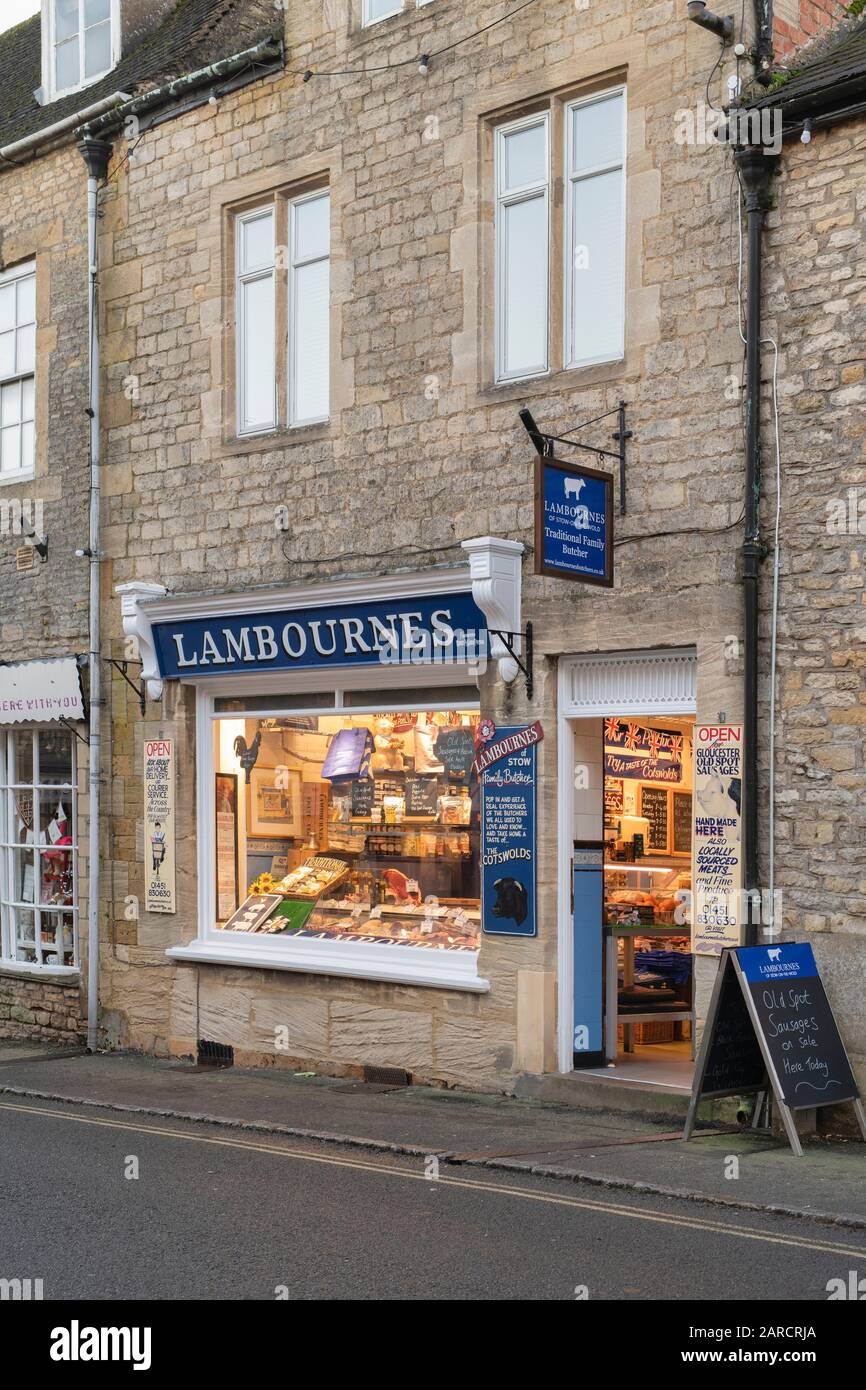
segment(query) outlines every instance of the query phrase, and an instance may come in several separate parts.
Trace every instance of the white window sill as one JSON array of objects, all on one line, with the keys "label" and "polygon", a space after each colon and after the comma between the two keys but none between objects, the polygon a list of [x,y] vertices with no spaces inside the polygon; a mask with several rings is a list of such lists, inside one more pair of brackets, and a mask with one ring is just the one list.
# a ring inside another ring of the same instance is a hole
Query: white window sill
[{"label": "white window sill", "polygon": [[[0,486],[30,482],[35,479],[35,472],[31,470],[12,473],[6,473],[0,474]],[[22,536],[22,541],[27,542],[29,538]]]},{"label": "white window sill", "polygon": [[2,959],[0,963],[0,976],[4,977],[38,979],[48,983],[52,982],[66,984],[80,982],[80,968],[75,966],[39,965],[26,962],[21,962]]},{"label": "white window sill", "polygon": [[254,942],[237,940],[239,935],[228,933],[223,941],[216,936],[197,939],[185,946],[168,948],[166,955],[175,960],[359,978],[383,982],[484,993],[489,992],[490,983],[477,975],[477,952],[419,948],[392,944],[348,943],[333,940],[308,938],[271,944],[264,939]]}]

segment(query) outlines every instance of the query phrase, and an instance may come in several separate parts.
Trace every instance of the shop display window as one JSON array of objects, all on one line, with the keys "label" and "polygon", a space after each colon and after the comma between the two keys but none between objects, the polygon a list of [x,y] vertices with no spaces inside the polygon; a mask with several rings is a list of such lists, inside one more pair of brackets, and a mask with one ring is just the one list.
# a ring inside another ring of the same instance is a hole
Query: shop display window
[{"label": "shop display window", "polygon": [[467,708],[364,712],[356,708],[310,713],[233,712],[222,700],[213,721],[214,875],[216,936],[256,943],[335,941],[349,946],[408,947],[420,952],[476,953],[480,934],[479,844],[480,834],[477,782],[471,770],[478,714]]},{"label": "shop display window", "polygon": [[75,894],[77,846],[76,828],[74,736],[63,729],[16,729],[0,733],[0,937],[3,961],[55,968],[78,966]]}]

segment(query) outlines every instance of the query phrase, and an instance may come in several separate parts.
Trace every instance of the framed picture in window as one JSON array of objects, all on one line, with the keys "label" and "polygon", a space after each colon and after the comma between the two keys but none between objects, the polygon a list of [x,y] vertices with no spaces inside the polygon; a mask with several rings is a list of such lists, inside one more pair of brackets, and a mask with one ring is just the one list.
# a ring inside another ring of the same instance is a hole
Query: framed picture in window
[{"label": "framed picture in window", "polygon": [[215,777],[215,826],[217,917],[221,922],[227,920],[238,908],[239,885],[238,878],[238,778],[236,774],[216,772]]},{"label": "framed picture in window", "polygon": [[248,800],[248,835],[255,837],[300,837],[302,833],[302,814],[301,797],[302,779],[300,771],[284,768],[268,768],[254,767],[251,772],[247,790]]}]

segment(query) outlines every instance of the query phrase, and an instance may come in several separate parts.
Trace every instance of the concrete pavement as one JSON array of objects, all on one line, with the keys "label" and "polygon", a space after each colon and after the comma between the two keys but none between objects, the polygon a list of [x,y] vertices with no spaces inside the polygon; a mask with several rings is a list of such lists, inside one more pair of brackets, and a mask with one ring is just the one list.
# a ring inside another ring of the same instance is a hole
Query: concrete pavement
[{"label": "concrete pavement", "polygon": [[119,1114],[208,1121],[222,1129],[274,1135],[415,1159],[435,1155],[447,1167],[527,1174],[617,1190],[654,1193],[739,1210],[812,1217],[853,1229],[866,1229],[866,1148],[861,1142],[819,1140],[807,1145],[804,1158],[796,1159],[782,1142],[740,1131],[702,1130],[686,1145],[668,1123],[654,1123],[646,1117],[588,1112],[524,1100],[415,1087],[387,1090],[343,1080],[280,1071],[202,1070],[191,1064],[121,1054],[61,1055],[32,1044],[0,1045],[0,1102],[55,1100],[105,1107]]}]

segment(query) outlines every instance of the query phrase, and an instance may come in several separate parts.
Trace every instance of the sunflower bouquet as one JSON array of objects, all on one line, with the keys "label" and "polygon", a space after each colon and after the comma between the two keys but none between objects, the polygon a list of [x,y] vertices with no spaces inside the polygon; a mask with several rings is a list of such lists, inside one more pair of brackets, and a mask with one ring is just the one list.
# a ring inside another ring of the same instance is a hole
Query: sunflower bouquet
[{"label": "sunflower bouquet", "polygon": [[254,896],[265,895],[275,891],[275,880],[270,872],[263,872],[249,885],[248,894]]}]

